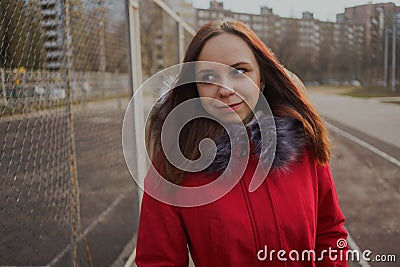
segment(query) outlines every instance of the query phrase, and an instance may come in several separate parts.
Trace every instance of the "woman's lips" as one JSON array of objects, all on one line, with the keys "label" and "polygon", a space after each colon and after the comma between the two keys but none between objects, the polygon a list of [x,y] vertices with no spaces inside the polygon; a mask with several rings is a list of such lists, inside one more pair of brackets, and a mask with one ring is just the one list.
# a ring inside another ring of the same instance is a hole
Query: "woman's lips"
[{"label": "woman's lips", "polygon": [[228,106],[217,107],[218,109],[224,112],[230,112],[235,111],[240,108],[240,107],[243,102],[242,100],[242,102],[226,105]]}]

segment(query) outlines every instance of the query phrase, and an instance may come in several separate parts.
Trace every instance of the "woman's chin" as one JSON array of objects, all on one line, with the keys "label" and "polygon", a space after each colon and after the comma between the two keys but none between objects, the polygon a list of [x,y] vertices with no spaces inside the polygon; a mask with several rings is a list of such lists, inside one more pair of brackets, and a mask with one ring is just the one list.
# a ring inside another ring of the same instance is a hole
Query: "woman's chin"
[{"label": "woman's chin", "polygon": [[246,123],[239,115],[235,114],[226,114],[223,116],[218,116],[217,119],[223,123],[228,124],[237,124]]}]

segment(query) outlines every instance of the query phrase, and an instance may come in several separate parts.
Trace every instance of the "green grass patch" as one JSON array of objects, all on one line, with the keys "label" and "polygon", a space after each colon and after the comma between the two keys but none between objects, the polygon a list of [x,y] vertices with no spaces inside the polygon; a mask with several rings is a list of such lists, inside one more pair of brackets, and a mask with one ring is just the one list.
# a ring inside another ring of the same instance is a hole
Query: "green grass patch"
[{"label": "green grass patch", "polygon": [[400,105],[400,101],[388,101],[386,102],[384,103],[390,103]]},{"label": "green grass patch", "polygon": [[357,87],[349,90],[345,92],[341,93],[341,95],[346,95],[354,97],[368,98],[377,97],[395,97],[400,96],[400,92],[399,90],[395,91],[392,91],[392,90],[388,88],[376,87]]}]

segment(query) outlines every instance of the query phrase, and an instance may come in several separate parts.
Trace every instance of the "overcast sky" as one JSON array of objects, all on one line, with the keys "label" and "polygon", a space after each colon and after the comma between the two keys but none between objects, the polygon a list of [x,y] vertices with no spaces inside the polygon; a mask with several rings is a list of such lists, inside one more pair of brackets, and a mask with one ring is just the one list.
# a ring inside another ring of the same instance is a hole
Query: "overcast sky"
[{"label": "overcast sky", "polygon": [[[314,13],[314,18],[326,21],[336,21],[336,14],[344,12],[345,7],[349,7],[358,5],[362,5],[370,3],[381,3],[392,2],[399,6],[400,4],[400,0],[385,1],[351,0],[241,0],[223,0],[225,9],[229,9],[236,12],[253,13],[260,14],[260,6],[267,6],[273,9],[273,13],[283,17],[291,17],[300,18],[303,11],[309,11]],[[210,0],[192,0],[194,7],[199,8],[208,8]]]}]

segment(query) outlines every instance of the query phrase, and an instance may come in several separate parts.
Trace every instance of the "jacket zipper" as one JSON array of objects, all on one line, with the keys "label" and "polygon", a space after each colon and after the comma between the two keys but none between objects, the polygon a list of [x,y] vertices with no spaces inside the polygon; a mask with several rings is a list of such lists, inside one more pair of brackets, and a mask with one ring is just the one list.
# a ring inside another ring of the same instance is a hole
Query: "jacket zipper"
[{"label": "jacket zipper", "polygon": [[[245,202],[252,229],[253,235],[254,240],[256,248],[256,252],[254,256],[255,257],[257,257],[257,251],[262,248],[260,246],[260,241],[257,233],[258,233],[255,223],[254,219],[253,210],[249,199],[246,191],[246,187],[243,181],[243,179],[240,180],[241,187]],[[261,262],[257,260],[257,266],[262,266]]]},{"label": "jacket zipper", "polygon": [[[273,213],[273,215],[275,223],[276,232],[277,232],[280,249],[283,249],[282,239],[283,239],[281,230],[279,226],[279,222],[276,209],[275,210],[275,206],[273,202],[272,196],[269,189],[268,185],[268,181],[266,179],[265,184],[265,186],[268,197]],[[287,266],[287,262],[283,262],[283,266]]]}]

